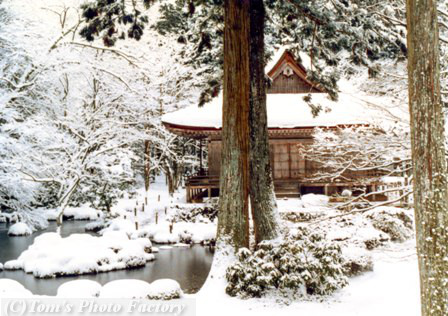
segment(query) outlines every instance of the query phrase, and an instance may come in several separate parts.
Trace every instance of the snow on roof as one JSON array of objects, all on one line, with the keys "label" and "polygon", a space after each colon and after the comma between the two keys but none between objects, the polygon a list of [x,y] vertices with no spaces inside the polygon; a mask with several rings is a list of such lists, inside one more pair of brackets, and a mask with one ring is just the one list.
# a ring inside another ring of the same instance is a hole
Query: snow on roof
[{"label": "snow on roof", "polygon": [[[321,127],[327,127],[341,125],[364,124],[368,124],[370,115],[363,105],[363,101],[348,94],[344,93],[339,93],[339,100],[336,102],[331,101],[325,93],[314,93],[312,96],[312,103],[317,106],[321,105],[322,109],[318,116],[313,117],[310,107],[303,98],[309,94],[267,94],[267,101],[268,128],[275,128]],[[162,118],[162,122],[189,127],[214,128],[221,128],[222,124],[222,94],[200,108],[196,104],[178,111],[166,114]]]}]

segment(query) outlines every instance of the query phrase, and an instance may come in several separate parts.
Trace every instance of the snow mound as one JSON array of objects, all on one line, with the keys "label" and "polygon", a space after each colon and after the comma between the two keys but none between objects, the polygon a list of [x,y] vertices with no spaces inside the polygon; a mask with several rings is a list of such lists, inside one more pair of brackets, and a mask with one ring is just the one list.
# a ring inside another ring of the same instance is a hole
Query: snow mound
[{"label": "snow mound", "polygon": [[101,290],[99,298],[122,298],[139,299],[146,298],[150,294],[152,290],[151,285],[147,282],[140,280],[127,279],[121,280],[112,281],[104,285]]},{"label": "snow mound", "polygon": [[58,288],[57,293],[57,297],[66,298],[87,298],[98,297],[101,291],[102,286],[97,282],[90,280],[75,280],[64,283]]},{"label": "snow mound", "polygon": [[25,251],[21,254],[17,260],[10,261],[5,264],[5,268],[10,269],[22,269],[27,273],[33,273],[34,277],[45,278],[66,275],[78,275],[92,273],[104,272],[144,266],[146,262],[156,259],[151,252],[151,242],[147,239],[142,239],[130,240],[125,233],[117,232],[111,232],[100,237],[97,237],[86,234],[73,234],[65,238],[56,233],[46,233],[36,237],[33,244]]},{"label": "snow mound", "polygon": [[1,272],[4,268],[3,269],[3,265],[4,264],[0,263],[0,270]]},{"label": "snow mound", "polygon": [[321,195],[310,193],[312,194],[307,194],[303,195],[301,199],[305,207],[326,206],[324,207],[328,206],[329,201],[329,197],[325,195]]},{"label": "snow mound", "polygon": [[170,279],[160,279],[155,281],[150,284],[150,291],[147,296],[149,299],[164,300],[168,300],[175,299],[179,298],[183,296],[183,292],[178,282],[174,280]]},{"label": "snow mound", "polygon": [[0,298],[14,298],[31,297],[32,293],[28,290],[21,284],[18,282],[14,280],[8,279],[0,279]]},{"label": "snow mound", "polygon": [[8,233],[9,236],[27,236],[32,234],[32,231],[30,227],[26,224],[22,222],[19,222],[14,224],[9,228]]}]

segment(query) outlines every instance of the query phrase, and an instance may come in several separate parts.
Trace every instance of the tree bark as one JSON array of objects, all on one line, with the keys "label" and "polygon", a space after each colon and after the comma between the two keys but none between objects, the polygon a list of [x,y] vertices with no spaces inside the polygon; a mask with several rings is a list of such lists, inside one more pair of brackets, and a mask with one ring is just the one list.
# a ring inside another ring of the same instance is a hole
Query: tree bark
[{"label": "tree bark", "polygon": [[222,147],[220,183],[219,218],[218,227],[218,236],[220,240],[228,239],[236,249],[249,246],[248,196],[249,180],[249,163],[248,159],[249,149],[249,85],[250,80],[249,65],[249,0],[225,0],[224,58],[223,108]]},{"label": "tree bark", "polygon": [[436,316],[448,315],[448,233],[448,196],[446,175],[447,171],[445,153],[444,118],[442,108],[440,90],[440,75],[437,12],[437,2],[432,0],[407,0],[408,58],[409,98],[414,184],[414,200],[416,227],[417,249],[419,265],[422,309],[422,316]]},{"label": "tree bark", "polygon": [[250,0],[250,7],[250,109],[249,115],[250,137],[250,196],[252,216],[254,222],[255,240],[258,243],[263,240],[269,240],[277,238],[279,234],[278,214],[271,169],[270,162],[266,99],[266,91],[264,37],[265,11],[263,0]]}]

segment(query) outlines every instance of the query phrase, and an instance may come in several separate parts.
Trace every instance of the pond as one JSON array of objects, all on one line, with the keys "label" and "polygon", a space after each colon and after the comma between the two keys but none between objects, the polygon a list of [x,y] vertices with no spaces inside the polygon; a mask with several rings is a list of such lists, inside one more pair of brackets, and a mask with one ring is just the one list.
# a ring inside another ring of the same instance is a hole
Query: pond
[{"label": "pond", "polygon": [[[178,248],[174,247],[169,250],[160,250],[160,252],[155,254],[156,260],[152,262],[148,262],[145,267],[137,269],[116,271],[104,273],[47,279],[37,279],[31,274],[27,274],[22,271],[4,271],[0,272],[0,278],[7,278],[15,280],[21,283],[34,294],[45,295],[56,295],[57,289],[62,283],[77,279],[89,279],[104,284],[113,280],[126,279],[137,279],[151,282],[157,279],[168,278],[178,281],[185,293],[194,293],[199,290],[207,278],[213,258],[213,250],[207,247],[203,247],[195,244],[192,248]],[[28,237],[9,237],[7,234],[9,226],[4,223],[0,223],[0,262],[3,263],[16,258],[33,243],[34,238],[45,232],[52,232],[56,231],[56,223],[51,222],[49,227],[45,230],[37,232]],[[87,222],[83,221],[66,221],[61,231],[62,236],[66,237],[74,233],[84,233],[84,227]]]}]

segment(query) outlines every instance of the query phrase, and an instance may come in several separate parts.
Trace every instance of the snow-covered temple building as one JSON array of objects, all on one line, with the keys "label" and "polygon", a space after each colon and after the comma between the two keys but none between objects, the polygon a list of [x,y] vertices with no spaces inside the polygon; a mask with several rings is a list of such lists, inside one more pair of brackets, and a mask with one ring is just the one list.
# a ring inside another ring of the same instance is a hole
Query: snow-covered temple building
[{"label": "snow-covered temple building", "polygon": [[[375,189],[378,184],[373,179],[372,174],[362,173],[353,173],[341,179],[336,179],[332,181],[313,180],[312,176],[319,168],[318,164],[308,160],[300,154],[299,145],[311,144],[313,131],[316,127],[329,128],[363,125],[367,124],[359,105],[351,96],[341,93],[337,102],[331,101],[321,88],[308,79],[306,69],[298,63],[290,52],[284,51],[267,73],[272,81],[267,93],[267,107],[271,162],[275,188],[277,197],[296,197],[302,194],[311,193],[337,195],[347,188],[362,187],[368,192]],[[203,197],[219,195],[219,181],[221,153],[222,97],[221,95],[199,109],[196,105],[165,115],[162,120],[166,128],[173,133],[182,136],[206,141],[208,148],[208,170],[190,178],[186,182],[188,202],[200,201]],[[318,116],[314,117],[311,112],[309,104],[303,98],[312,93],[312,103],[323,107]],[[377,200],[385,197],[376,196]],[[368,181],[371,176],[373,181]]]}]

